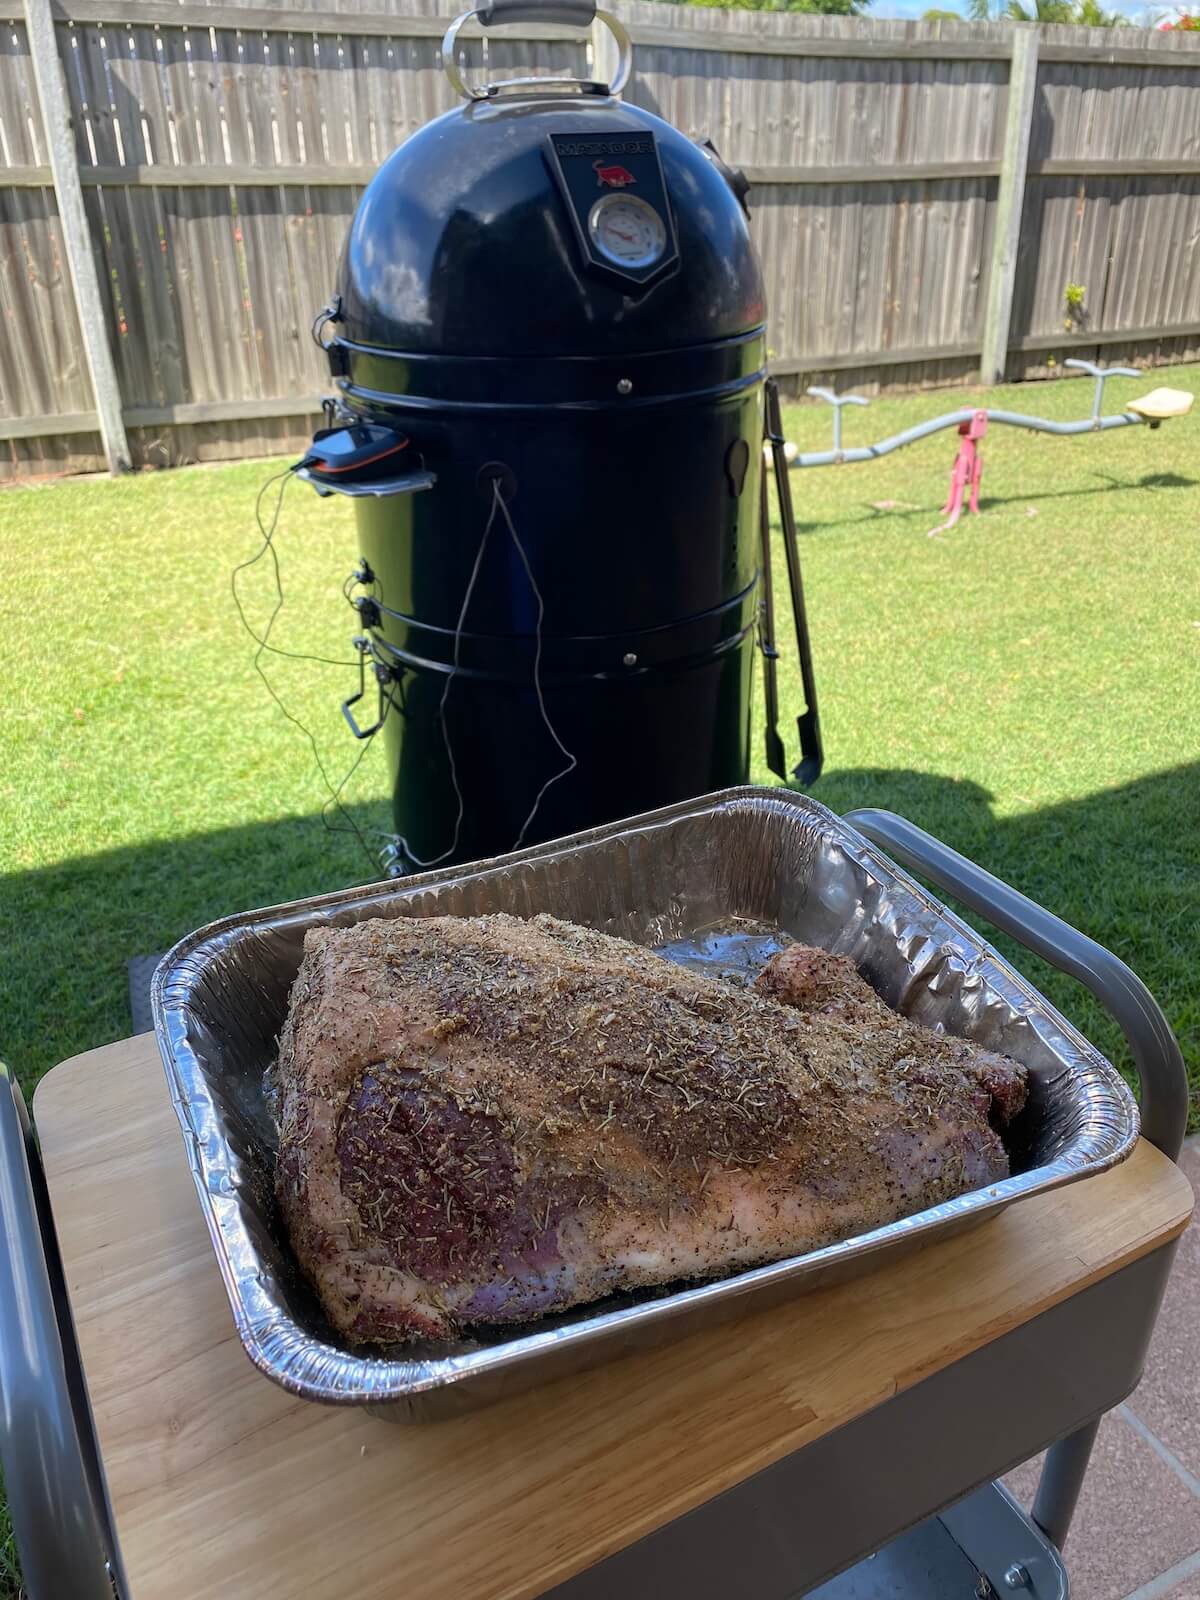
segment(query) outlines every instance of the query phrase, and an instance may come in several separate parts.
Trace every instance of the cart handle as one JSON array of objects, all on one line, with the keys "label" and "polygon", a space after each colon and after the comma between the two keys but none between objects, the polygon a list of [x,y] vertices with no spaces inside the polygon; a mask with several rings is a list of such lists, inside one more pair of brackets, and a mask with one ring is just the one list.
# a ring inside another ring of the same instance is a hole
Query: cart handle
[{"label": "cart handle", "polygon": [[1127,965],[1107,949],[904,818],[887,811],[869,808],[849,812],[843,819],[871,841],[887,849],[901,864],[928,877],[940,891],[947,893],[1055,967],[1078,980],[1091,991],[1122,1028],[1139,1074],[1142,1135],[1174,1161],[1178,1158],[1186,1128],[1189,1090],[1182,1052],[1163,1013],[1144,984]]},{"label": "cart handle", "polygon": [[0,1459],[30,1600],[113,1600],[115,1587],[105,1552],[106,1543],[85,1466],[35,1194],[32,1164],[38,1161],[20,1089],[7,1067],[0,1061]]}]

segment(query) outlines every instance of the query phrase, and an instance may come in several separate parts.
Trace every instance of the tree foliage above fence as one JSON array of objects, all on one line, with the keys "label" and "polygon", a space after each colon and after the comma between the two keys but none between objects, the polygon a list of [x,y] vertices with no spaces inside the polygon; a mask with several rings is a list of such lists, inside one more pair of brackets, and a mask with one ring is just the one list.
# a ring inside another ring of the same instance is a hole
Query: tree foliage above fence
[{"label": "tree foliage above fence", "polygon": [[[1130,25],[1130,20],[1115,11],[1109,12],[1099,0],[967,0],[967,16],[974,21],[986,21],[992,18],[1044,25],[1073,25],[1096,28],[1110,28]],[[935,14],[927,12],[924,20],[933,20]],[[936,18],[946,17],[946,13],[938,12]]]},{"label": "tree foliage above fence", "polygon": [[873,0],[665,0],[665,4],[692,5],[714,9],[742,9],[747,10],[848,16],[861,14]]}]

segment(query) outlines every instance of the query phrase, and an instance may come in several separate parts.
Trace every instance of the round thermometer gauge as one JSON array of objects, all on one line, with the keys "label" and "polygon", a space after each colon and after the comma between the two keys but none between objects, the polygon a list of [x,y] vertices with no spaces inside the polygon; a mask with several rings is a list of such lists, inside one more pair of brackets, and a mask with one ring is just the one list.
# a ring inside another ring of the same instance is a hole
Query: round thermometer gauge
[{"label": "round thermometer gauge", "polygon": [[650,267],[663,255],[667,242],[666,228],[660,214],[636,195],[610,194],[599,198],[592,207],[588,221],[590,236],[599,253],[617,266],[634,270]]}]

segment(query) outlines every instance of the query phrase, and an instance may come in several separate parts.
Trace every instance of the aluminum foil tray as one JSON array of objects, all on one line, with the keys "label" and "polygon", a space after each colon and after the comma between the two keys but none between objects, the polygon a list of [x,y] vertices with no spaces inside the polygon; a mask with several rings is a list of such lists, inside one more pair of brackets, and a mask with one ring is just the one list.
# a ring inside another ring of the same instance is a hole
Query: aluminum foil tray
[{"label": "aluminum foil tray", "polygon": [[[1010,1203],[1109,1167],[1129,1155],[1139,1132],[1135,1102],[1116,1070],[984,941],[832,812],[803,795],[746,788],[723,792],[502,858],[225,918],[183,939],[159,965],[152,988],[155,1026],[200,1200],[245,1350],[263,1372],[297,1395],[324,1402],[367,1404],[392,1421],[419,1421],[449,1415],[696,1327],[848,1277],[911,1248],[994,1215]],[[263,1088],[308,928],[383,916],[473,915],[497,911],[552,914],[662,949],[670,958],[743,982],[789,936],[848,955],[894,1008],[928,1025],[971,1038],[1024,1062],[1031,1071],[1030,1104],[1011,1132],[1011,1178],[842,1243],[721,1280],[616,1296],[540,1322],[452,1345],[369,1352],[339,1347],[293,1260],[273,1199],[274,1130]]]}]

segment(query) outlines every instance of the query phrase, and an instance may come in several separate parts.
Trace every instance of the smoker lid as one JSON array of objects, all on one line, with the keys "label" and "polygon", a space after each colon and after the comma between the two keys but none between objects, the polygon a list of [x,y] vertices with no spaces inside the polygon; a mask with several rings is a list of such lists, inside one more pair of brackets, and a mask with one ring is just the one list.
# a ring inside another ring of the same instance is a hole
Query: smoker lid
[{"label": "smoker lid", "polygon": [[[343,311],[337,335],[354,343],[414,353],[480,356],[584,356],[670,349],[743,335],[764,322],[763,283],[744,214],[729,184],[703,150],[660,118],[616,100],[539,99],[474,103],[454,109],[417,132],[386,161],[361,197],[341,259],[338,286]],[[621,139],[652,134],[669,203],[678,260],[649,284],[625,280],[587,261],[585,240],[569,205],[554,150],[576,148],[572,140]]]}]

